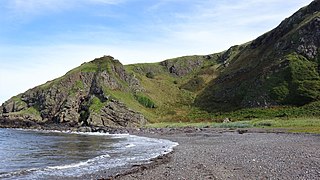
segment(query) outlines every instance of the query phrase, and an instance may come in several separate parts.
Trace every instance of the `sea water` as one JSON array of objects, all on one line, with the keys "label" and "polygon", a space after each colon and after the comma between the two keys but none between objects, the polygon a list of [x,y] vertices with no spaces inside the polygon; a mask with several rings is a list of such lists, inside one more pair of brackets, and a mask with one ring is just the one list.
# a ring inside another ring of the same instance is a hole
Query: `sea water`
[{"label": "sea water", "polygon": [[0,129],[0,179],[54,179],[75,178],[102,171],[114,170],[136,164],[146,163],[151,159],[163,154],[169,153],[177,143],[166,140],[142,137],[126,134],[113,135],[105,133],[76,133],[68,132],[40,131],[16,129]]}]

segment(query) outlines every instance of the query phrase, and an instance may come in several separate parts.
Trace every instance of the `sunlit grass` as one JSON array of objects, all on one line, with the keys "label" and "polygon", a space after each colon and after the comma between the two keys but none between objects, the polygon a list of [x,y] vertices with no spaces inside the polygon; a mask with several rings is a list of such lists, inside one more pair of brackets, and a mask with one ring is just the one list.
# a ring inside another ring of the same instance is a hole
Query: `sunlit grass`
[{"label": "sunlit grass", "polygon": [[229,128],[233,129],[238,128],[263,128],[278,129],[282,129],[288,132],[307,133],[320,133],[320,118],[312,117],[306,118],[292,118],[286,119],[288,118],[265,119],[254,119],[250,121],[239,121],[226,123],[206,122],[200,122],[196,123],[188,122],[166,122],[149,124],[145,127],[152,128],[168,128],[191,127],[196,127],[201,128],[205,127],[220,128]]}]

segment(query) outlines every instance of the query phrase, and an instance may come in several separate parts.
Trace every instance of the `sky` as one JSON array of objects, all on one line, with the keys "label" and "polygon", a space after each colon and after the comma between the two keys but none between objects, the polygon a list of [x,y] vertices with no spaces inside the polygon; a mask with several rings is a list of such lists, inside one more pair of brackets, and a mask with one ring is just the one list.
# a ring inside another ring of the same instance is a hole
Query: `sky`
[{"label": "sky", "polygon": [[291,15],[300,8],[309,4],[312,0],[216,0],[0,0],[0,104],[12,97],[31,88],[63,75],[68,71],[83,63],[105,55],[111,55],[124,64],[129,64],[147,62],[157,62],[170,58],[188,55],[203,55],[223,51],[233,45],[245,43],[274,28],[285,18]]}]

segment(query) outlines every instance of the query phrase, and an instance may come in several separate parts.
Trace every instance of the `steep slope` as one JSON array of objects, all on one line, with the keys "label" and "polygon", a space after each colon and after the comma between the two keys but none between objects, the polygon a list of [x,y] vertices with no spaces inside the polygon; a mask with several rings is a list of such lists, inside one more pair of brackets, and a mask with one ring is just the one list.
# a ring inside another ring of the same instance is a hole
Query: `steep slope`
[{"label": "steep slope", "polygon": [[29,90],[19,95],[14,97],[7,101],[1,106],[0,111],[3,118],[15,120],[18,119],[25,120],[29,120],[37,122],[66,123],[77,126],[80,125],[103,126],[122,126],[127,127],[144,125],[145,121],[144,116],[130,109],[124,104],[111,96],[109,91],[123,91],[132,94],[143,91],[138,80],[132,74],[128,74],[120,62],[109,56],[96,59],[88,63],[84,63],[79,67],[72,70],[62,77],[46,83],[42,85]]},{"label": "steep slope", "polygon": [[236,56],[230,60],[229,65],[220,75],[217,79],[213,80],[210,84],[195,100],[195,105],[209,111],[234,110],[234,109],[250,107],[268,107],[278,105],[303,105],[320,99],[320,75],[319,77],[320,64],[320,0],[315,0],[308,6],[301,9],[290,17],[284,20],[278,27],[254,40],[247,46]]}]

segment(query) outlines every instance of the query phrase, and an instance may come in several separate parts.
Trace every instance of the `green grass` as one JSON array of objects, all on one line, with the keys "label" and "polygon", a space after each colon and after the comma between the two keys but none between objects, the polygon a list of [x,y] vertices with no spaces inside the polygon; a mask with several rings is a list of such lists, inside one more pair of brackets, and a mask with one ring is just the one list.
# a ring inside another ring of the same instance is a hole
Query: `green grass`
[{"label": "green grass", "polygon": [[69,92],[70,95],[74,95],[81,90],[85,89],[84,88],[84,85],[82,81],[81,80],[77,80],[72,87]]},{"label": "green grass", "polygon": [[298,118],[288,118],[290,119],[282,118],[273,119],[261,120],[254,120],[250,123],[255,127],[272,128],[282,128],[286,129],[290,132],[295,132],[314,133],[320,133],[320,118],[318,117],[302,117]]},{"label": "green grass", "polygon": [[137,101],[142,105],[147,108],[156,108],[156,106],[154,102],[149,98],[141,94],[135,94],[134,96]]},{"label": "green grass", "polygon": [[244,128],[256,128],[271,129],[269,130],[276,129],[281,129],[287,132],[300,133],[315,133],[320,134],[320,118],[312,117],[306,118],[293,118],[287,119],[283,118],[269,119],[256,119],[249,121],[239,121],[226,123],[206,122],[200,122],[196,123],[188,122],[165,122],[148,124],[146,127],[151,128],[166,128],[170,127],[170,128],[193,127],[204,128],[202,127],[225,128],[233,129]]},{"label": "green grass", "polygon": [[15,115],[20,115],[25,116],[23,115],[30,116],[35,120],[40,120],[38,121],[42,120],[40,112],[34,107],[30,107],[21,111],[15,112],[11,112],[8,114]]},{"label": "green grass", "polygon": [[151,123],[146,125],[147,128],[171,128],[188,127],[196,127],[201,128],[205,127],[210,126],[213,124],[209,122],[192,123],[188,122],[161,122],[159,123]]},{"label": "green grass", "polygon": [[35,108],[34,107],[31,107],[27,108],[28,109],[22,111],[22,113],[35,115],[36,116],[40,116],[40,112]]},{"label": "green grass", "polygon": [[239,121],[255,119],[266,119],[283,118],[316,117],[320,117],[320,101],[310,103],[304,106],[299,107],[289,106],[276,107],[268,108],[252,108],[242,109],[230,112],[223,112],[209,113],[196,108],[192,108],[188,115],[185,118],[189,121],[210,121],[221,122],[225,118],[229,118],[233,121]]},{"label": "green grass", "polygon": [[222,123],[216,123],[212,124],[212,127],[219,128],[228,128],[232,129],[239,128],[251,128],[254,126],[248,121],[240,121],[236,122]]},{"label": "green grass", "polygon": [[94,96],[90,101],[90,105],[89,108],[90,112],[92,112],[99,113],[102,108],[107,104],[102,102],[101,103],[100,99]]}]

